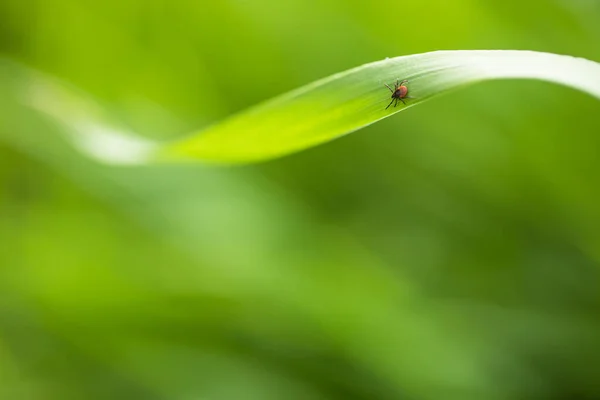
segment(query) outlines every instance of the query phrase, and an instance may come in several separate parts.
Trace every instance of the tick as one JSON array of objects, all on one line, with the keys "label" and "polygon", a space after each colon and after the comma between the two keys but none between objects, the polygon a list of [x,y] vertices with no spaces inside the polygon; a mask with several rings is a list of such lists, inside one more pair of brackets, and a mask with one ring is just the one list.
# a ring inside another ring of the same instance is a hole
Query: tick
[{"label": "tick", "polygon": [[396,103],[394,105],[395,108],[399,100],[406,105],[403,99],[408,99],[412,98],[408,96],[408,87],[403,84],[408,83],[408,80],[404,80],[400,82],[397,80],[393,89],[385,83],[384,85],[392,92],[391,96],[392,100],[385,109],[387,110],[392,103]]}]

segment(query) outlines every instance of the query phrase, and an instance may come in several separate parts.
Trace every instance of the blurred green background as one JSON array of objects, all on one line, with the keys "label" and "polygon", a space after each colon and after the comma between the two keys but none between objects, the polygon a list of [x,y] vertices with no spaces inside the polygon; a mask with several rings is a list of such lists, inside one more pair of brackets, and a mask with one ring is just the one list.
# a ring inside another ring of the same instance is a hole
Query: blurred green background
[{"label": "blurred green background", "polygon": [[[600,399],[600,102],[570,89],[532,81],[501,81],[485,83],[436,99],[336,141],[285,158],[252,166],[223,168],[189,165],[109,167],[85,158],[65,142],[60,125],[18,105],[0,90],[0,399],[208,399]],[[2,0],[0,4],[0,56],[39,70],[89,94],[113,118],[139,134],[158,139],[176,138],[271,97],[333,73],[383,58],[443,49],[526,49],[576,55],[600,62],[600,2],[593,0],[422,1],[294,0],[148,1]],[[13,79],[4,69],[3,84]]]}]

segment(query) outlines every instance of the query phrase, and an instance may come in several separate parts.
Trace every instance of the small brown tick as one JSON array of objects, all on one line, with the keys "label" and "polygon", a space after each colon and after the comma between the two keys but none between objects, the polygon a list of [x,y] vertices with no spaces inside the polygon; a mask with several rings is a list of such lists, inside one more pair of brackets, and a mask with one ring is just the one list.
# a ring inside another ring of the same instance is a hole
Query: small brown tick
[{"label": "small brown tick", "polygon": [[392,100],[385,109],[387,110],[391,104],[395,102],[394,106],[395,108],[399,100],[406,105],[403,99],[408,99],[412,98],[408,96],[408,88],[403,84],[408,83],[408,80],[404,80],[400,82],[397,80],[393,89],[386,84],[384,84],[392,93]]}]

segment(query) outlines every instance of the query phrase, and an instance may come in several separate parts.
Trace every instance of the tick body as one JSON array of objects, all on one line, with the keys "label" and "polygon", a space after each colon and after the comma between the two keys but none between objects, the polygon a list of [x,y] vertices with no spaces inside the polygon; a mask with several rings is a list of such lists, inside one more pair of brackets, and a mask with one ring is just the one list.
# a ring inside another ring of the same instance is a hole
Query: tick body
[{"label": "tick body", "polygon": [[388,105],[385,110],[394,103],[395,108],[399,100],[406,105],[403,99],[412,98],[408,96],[408,87],[403,85],[408,82],[408,80],[404,80],[400,82],[396,81],[393,89],[385,83],[385,85],[392,93],[391,97],[392,101]]}]

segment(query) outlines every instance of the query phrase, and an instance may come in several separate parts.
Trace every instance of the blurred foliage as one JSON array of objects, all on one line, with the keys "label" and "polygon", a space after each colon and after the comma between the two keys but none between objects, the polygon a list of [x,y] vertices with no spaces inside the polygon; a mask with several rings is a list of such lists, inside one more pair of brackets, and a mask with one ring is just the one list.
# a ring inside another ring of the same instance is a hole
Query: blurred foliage
[{"label": "blurred foliage", "polygon": [[[333,143],[265,164],[223,169],[195,166],[107,167],[89,161],[64,143],[59,126],[0,96],[0,383],[0,399],[589,399],[600,398],[600,215],[599,102],[586,94],[540,82],[489,82],[428,103]],[[338,71],[377,59],[441,49],[513,48],[565,53],[600,61],[600,3],[593,0],[547,0],[488,2],[471,0],[415,2],[342,0],[179,2],[143,1],[3,0],[0,4],[0,53],[62,79],[90,94],[133,130],[154,138],[172,138],[218,121],[257,102]]]}]

